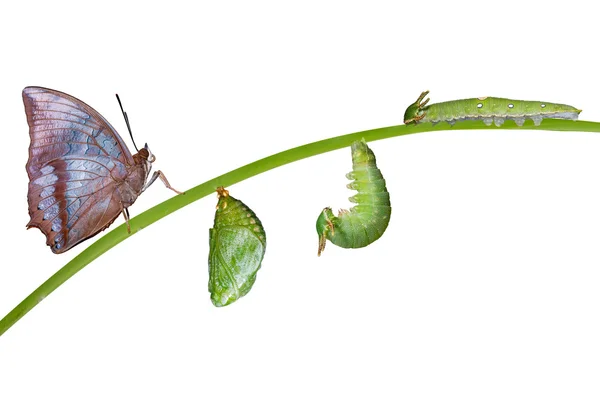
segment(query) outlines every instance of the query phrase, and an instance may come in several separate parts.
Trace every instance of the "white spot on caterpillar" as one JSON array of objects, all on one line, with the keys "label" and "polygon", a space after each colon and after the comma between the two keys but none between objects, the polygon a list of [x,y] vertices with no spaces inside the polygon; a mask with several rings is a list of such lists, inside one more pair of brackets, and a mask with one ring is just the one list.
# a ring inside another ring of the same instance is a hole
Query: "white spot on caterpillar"
[{"label": "white spot on caterpillar", "polygon": [[513,108],[514,106],[512,103],[510,104],[508,104],[508,108]]},{"label": "white spot on caterpillar", "polygon": [[478,103],[477,106],[477,108],[482,108],[483,106],[483,104],[482,103]]},{"label": "white spot on caterpillar", "polygon": [[545,104],[541,104],[541,108],[545,108],[547,106]]}]

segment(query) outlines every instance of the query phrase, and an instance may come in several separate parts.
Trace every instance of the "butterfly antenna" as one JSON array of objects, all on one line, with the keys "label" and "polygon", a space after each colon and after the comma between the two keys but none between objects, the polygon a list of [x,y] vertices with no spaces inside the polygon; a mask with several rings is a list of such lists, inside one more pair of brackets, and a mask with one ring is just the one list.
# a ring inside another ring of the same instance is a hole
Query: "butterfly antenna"
[{"label": "butterfly antenna", "polygon": [[132,132],[127,114],[124,110],[120,99],[118,94],[116,94],[116,97],[117,99],[123,115],[131,138],[134,146],[137,152],[138,151],[139,153],[139,149],[137,147],[133,138]]}]

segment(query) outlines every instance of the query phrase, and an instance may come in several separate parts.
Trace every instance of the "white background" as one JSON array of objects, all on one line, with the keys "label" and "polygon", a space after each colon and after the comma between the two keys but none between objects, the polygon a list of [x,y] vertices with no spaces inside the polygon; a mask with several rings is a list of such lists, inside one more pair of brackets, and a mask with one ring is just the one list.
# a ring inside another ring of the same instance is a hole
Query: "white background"
[{"label": "white background", "polygon": [[[319,259],[314,221],[323,206],[348,207],[345,173],[351,169],[350,150],[344,149],[285,166],[230,187],[231,194],[247,203],[260,217],[267,232],[267,253],[252,292],[232,306],[213,308],[207,290],[208,229],[212,224],[217,196],[209,196],[159,221],[100,257],[53,293],[0,338],[0,398],[5,399],[264,398],[556,399],[597,399],[600,395],[600,134],[490,130],[426,133],[371,143],[391,193],[393,212],[390,227],[381,239],[364,250],[343,250],[330,244]],[[52,254],[39,230],[26,230],[28,131],[20,93],[27,84],[50,87],[76,96],[100,111],[130,143],[114,94],[120,93],[139,144],[148,142],[173,186],[185,190],[225,172],[278,151],[333,136],[402,123],[403,109],[427,88],[434,102],[485,95],[571,104],[583,109],[582,119],[600,121],[597,11],[575,0],[556,8],[552,3],[459,1],[390,3],[368,2],[166,2],[160,3],[28,1],[3,7],[1,22],[2,214],[0,277],[0,317],[7,313],[35,288],[92,242],[87,242],[60,256]],[[134,216],[173,195],[158,182],[129,209]]]}]

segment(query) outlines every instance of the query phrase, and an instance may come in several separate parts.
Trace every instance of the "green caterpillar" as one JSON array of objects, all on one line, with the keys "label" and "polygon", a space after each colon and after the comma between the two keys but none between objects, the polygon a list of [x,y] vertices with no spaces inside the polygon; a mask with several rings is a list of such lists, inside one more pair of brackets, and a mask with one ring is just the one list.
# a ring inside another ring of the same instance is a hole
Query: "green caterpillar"
[{"label": "green caterpillar", "polygon": [[506,119],[513,120],[519,126],[523,126],[526,119],[532,119],[535,125],[539,126],[544,118],[577,120],[581,110],[568,105],[535,101],[524,101],[493,97],[485,97],[450,101],[428,105],[429,99],[423,100],[430,91],[425,91],[419,97],[416,102],[410,105],[406,110],[404,117],[404,124],[430,122],[434,124],[444,120],[452,126],[456,121],[465,120],[482,120],[488,127],[493,123],[497,126],[501,126]]},{"label": "green caterpillar", "polygon": [[331,208],[327,207],[322,211],[317,220],[316,227],[319,238],[318,256],[320,256],[324,249],[327,240],[338,246],[345,248],[360,248],[368,245],[381,237],[389,224],[391,209],[389,194],[386,188],[385,180],[376,165],[376,159],[374,154],[363,139],[359,141],[355,141],[351,146],[353,170],[345,176],[354,181],[346,186],[359,192],[348,200],[358,204],[349,210],[340,210],[337,218],[333,213]]},{"label": "green caterpillar", "polygon": [[209,282],[208,286],[213,304],[218,307],[225,306],[232,303],[249,292],[254,283],[266,250],[266,236],[262,224],[253,211],[248,208],[244,203],[230,196],[228,191],[220,186],[217,190],[218,200],[213,228],[209,230],[209,243],[210,249],[208,262],[209,270]]}]

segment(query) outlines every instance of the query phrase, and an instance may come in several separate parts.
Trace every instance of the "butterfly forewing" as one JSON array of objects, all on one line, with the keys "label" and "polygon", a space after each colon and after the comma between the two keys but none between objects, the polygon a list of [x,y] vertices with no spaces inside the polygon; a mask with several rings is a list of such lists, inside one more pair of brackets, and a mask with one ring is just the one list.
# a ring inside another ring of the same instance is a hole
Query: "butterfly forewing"
[{"label": "butterfly forewing", "polygon": [[[46,235],[48,244],[56,254],[64,252],[78,243],[98,233],[112,223],[125,207],[133,203],[145,181],[147,171],[141,171],[132,182],[132,167],[137,163],[116,131],[100,114],[83,102],[62,92],[36,87],[28,87],[23,90],[23,96],[31,140],[27,170],[30,179],[28,197],[30,220],[27,227],[37,227]],[[123,183],[127,184],[127,190],[123,190]],[[128,198],[125,203],[123,191]]]}]

